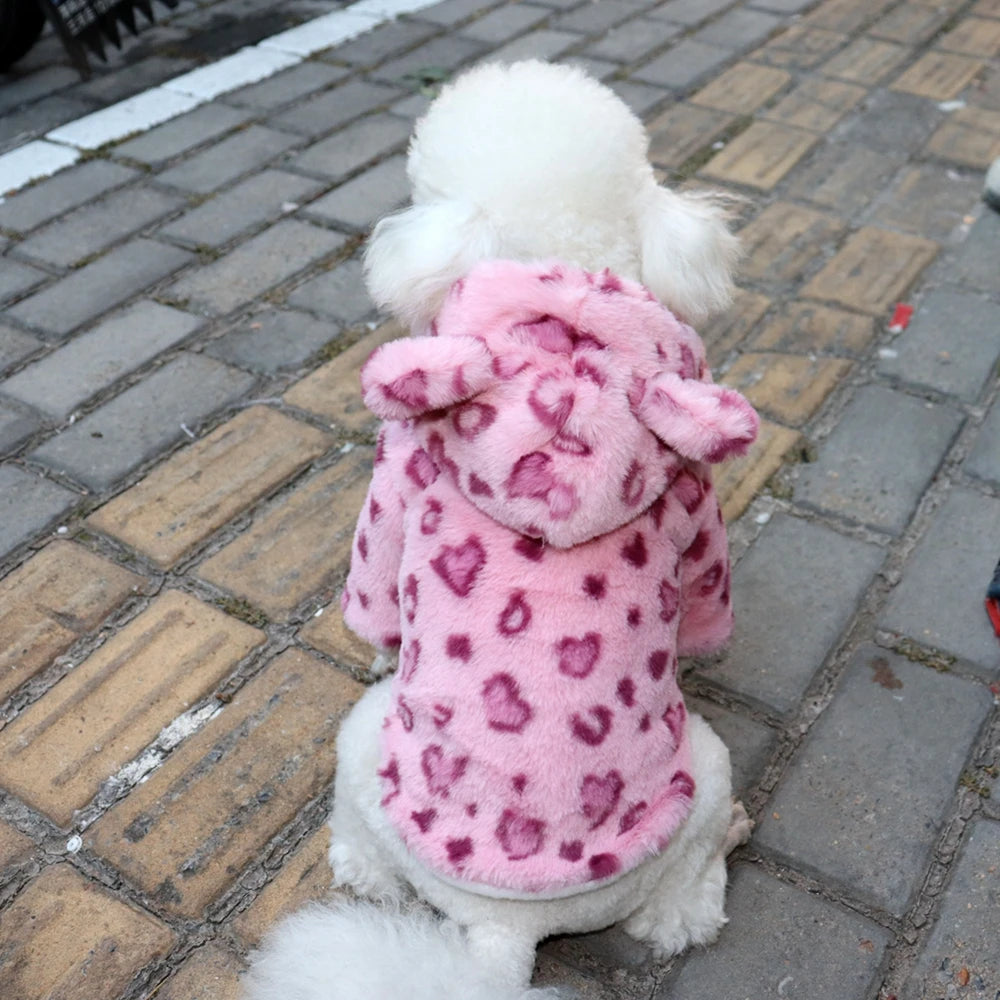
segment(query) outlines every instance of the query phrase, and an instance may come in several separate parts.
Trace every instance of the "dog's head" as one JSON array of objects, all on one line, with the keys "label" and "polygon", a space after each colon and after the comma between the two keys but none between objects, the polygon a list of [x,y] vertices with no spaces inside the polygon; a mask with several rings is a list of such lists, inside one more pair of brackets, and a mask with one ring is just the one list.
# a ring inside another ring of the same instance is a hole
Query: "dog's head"
[{"label": "dog's head", "polygon": [[521,261],[559,259],[592,271],[606,269],[647,286],[665,306],[689,322],[697,322],[726,305],[732,292],[732,271],[739,252],[719,199],[704,195],[675,193],[657,184],[647,157],[648,138],[642,124],[612,91],[574,67],[530,61],[510,65],[484,64],[447,86],[416,126],[407,161],[413,206],[381,221],[374,230],[366,256],[367,281],[374,301],[419,331],[435,315],[451,285],[477,262],[497,257]]}]

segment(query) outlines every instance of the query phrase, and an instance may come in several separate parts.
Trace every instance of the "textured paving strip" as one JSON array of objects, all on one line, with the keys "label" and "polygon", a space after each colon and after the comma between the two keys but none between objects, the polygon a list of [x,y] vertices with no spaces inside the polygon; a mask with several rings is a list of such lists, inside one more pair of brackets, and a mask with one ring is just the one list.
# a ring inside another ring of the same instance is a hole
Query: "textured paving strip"
[{"label": "textured paving strip", "polygon": [[270,508],[258,515],[248,529],[197,568],[197,576],[247,601],[275,620],[286,620],[308,597],[332,587],[346,568],[356,520],[367,491],[373,449],[359,446],[338,460],[336,464],[302,482]]},{"label": "textured paving strip", "polygon": [[112,611],[143,585],[143,578],[120,567],[74,543],[55,541],[0,581],[0,635],[4,636],[4,648],[0,648],[0,698],[4,698],[46,666],[76,640],[92,630]]},{"label": "textured paving strip", "polygon": [[777,311],[762,324],[748,343],[753,349],[792,352],[843,355],[858,357],[864,354],[870,346],[876,334],[875,321],[871,318],[809,302],[792,302]]},{"label": "textured paving strip", "polygon": [[15,864],[28,858],[34,850],[34,845],[31,839],[17,831],[7,823],[0,821],[0,870],[4,870]]},{"label": "textured paving strip", "polygon": [[0,935],[0,969],[6,995],[17,1000],[43,996],[70,1000],[92,1000],[96,997],[117,997],[145,964],[166,954],[175,942],[175,936],[161,921],[125,903],[63,863],[49,867],[21,892],[4,914]]},{"label": "textured paving strip", "polygon": [[163,567],[170,567],[201,541],[325,450],[331,439],[317,430],[265,407],[258,406],[249,408],[153,470],[146,478],[93,513],[87,523],[132,545]]},{"label": "textured paving strip", "polygon": [[376,650],[347,628],[344,622],[338,601],[335,600],[303,626],[299,634],[304,641],[347,667],[362,671],[370,666],[376,654]]},{"label": "textured paving strip", "polygon": [[260,632],[179,591],[168,591],[79,665],[0,733],[0,782],[64,827],[69,827],[74,812],[87,804],[103,783],[140,755],[167,724],[205,698],[265,636]]},{"label": "textured paving strip", "polygon": [[246,964],[236,955],[219,944],[211,943],[199,948],[183,963],[175,974],[157,988],[155,994],[156,1000],[240,1000],[240,986],[239,977]]},{"label": "textured paving strip", "polygon": [[814,134],[777,123],[757,121],[733,140],[709,162],[702,172],[708,178],[769,191],[815,146],[818,140]]},{"label": "textured paving strip", "polygon": [[361,687],[326,664],[299,651],[288,651],[256,677],[196,735],[182,745],[152,777],[86,832],[85,843],[120,869],[169,912],[196,917],[225,890],[268,841],[310,800],[325,790],[333,777],[336,759],[334,739],[342,717],[361,692]]}]

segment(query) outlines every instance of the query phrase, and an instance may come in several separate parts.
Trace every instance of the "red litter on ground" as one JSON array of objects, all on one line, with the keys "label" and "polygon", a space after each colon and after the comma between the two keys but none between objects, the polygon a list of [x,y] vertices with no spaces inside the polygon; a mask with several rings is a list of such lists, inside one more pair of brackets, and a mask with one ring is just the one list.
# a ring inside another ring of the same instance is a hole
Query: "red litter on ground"
[{"label": "red litter on ground", "polygon": [[998,563],[991,582],[988,588],[985,603],[986,610],[997,636],[1000,637],[1000,563]]},{"label": "red litter on ground", "polygon": [[890,333],[898,333],[903,331],[908,326],[914,312],[914,307],[903,303],[897,303],[890,321],[888,329]]}]

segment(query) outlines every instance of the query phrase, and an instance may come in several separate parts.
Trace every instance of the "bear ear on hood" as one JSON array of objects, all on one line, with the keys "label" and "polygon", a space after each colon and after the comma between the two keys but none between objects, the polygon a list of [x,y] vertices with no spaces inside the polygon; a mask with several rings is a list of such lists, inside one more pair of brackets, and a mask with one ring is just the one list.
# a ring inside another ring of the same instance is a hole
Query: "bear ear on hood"
[{"label": "bear ear on hood", "polygon": [[389,342],[376,349],[362,369],[361,380],[364,403],[371,411],[384,419],[406,419],[433,410],[445,408],[474,396],[489,386],[495,379],[493,372],[493,356],[480,340],[465,336],[417,337]]},{"label": "bear ear on hood", "polygon": [[683,379],[673,372],[660,372],[647,382],[637,412],[639,419],[662,441],[682,456],[698,461],[713,463],[744,453],[758,433],[759,419],[751,404],[735,390],[693,379]]}]

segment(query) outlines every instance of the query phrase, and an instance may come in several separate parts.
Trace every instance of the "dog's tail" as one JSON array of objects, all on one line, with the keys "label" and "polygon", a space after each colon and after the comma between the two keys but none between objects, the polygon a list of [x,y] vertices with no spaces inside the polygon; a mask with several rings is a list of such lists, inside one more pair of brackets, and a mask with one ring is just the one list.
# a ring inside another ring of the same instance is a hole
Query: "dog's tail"
[{"label": "dog's tail", "polygon": [[313,905],[285,920],[265,940],[245,978],[243,1000],[396,1000],[399,996],[412,1000],[558,1000],[568,995],[555,989],[533,989],[504,981],[504,976],[475,955],[461,927],[419,908],[384,907],[365,902],[346,902],[332,906]]}]

